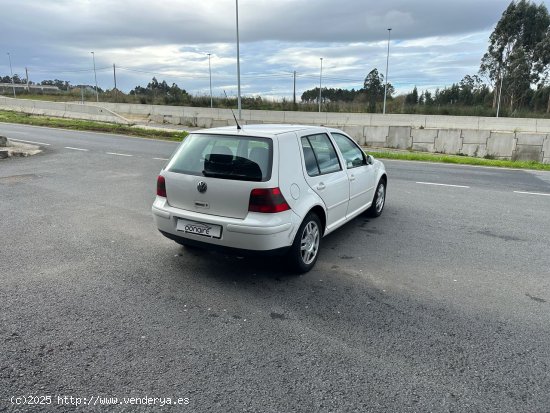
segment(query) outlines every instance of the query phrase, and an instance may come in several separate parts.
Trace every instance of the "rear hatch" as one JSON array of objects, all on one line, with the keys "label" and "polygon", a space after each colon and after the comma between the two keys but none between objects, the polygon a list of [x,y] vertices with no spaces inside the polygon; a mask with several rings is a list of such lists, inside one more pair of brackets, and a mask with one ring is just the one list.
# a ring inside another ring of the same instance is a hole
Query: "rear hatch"
[{"label": "rear hatch", "polygon": [[226,217],[242,219],[247,216],[251,189],[264,187],[271,178],[273,153],[273,141],[267,138],[210,134],[191,134],[186,138],[170,161],[163,174],[165,176],[168,205],[185,210]]}]

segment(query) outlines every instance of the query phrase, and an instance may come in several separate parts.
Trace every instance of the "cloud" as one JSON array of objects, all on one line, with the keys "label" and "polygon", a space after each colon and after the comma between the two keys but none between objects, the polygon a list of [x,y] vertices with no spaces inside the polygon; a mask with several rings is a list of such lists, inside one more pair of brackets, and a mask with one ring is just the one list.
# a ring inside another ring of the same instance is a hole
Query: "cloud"
[{"label": "cloud", "polygon": [[[389,0],[382,2],[359,0],[239,0],[239,21],[241,45],[241,66],[244,92],[286,97],[292,94],[293,71],[298,71],[297,84],[300,91],[318,85],[321,56],[326,86],[361,87],[362,80],[374,66],[383,73],[385,68],[388,27],[392,28],[392,37],[389,80],[402,92],[415,86],[424,87],[444,86],[458,81],[466,74],[476,73],[491,30],[508,4],[509,0],[463,0],[454,2],[437,0]],[[112,63],[118,65],[118,87],[128,90],[139,84],[145,85],[153,76],[176,83],[192,92],[205,93],[208,89],[208,52],[211,56],[213,83],[216,93],[236,88],[235,5],[234,0],[166,0],[154,2],[149,0],[24,0],[2,0],[2,9],[8,18],[3,19],[3,35],[0,39],[0,50],[10,51],[16,72],[21,73],[29,66],[32,80],[59,78],[76,83],[90,83],[93,78],[90,51],[95,51],[98,79],[103,89],[112,87]],[[9,67],[0,59],[0,73],[8,73]]]}]

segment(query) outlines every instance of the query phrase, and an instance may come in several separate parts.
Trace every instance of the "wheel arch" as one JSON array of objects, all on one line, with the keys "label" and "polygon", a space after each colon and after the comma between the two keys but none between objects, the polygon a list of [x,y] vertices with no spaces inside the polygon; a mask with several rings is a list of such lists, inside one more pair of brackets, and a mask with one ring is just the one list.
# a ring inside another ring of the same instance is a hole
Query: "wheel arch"
[{"label": "wheel arch", "polygon": [[321,227],[323,236],[324,235],[326,227],[326,213],[324,209],[319,205],[316,205],[310,209],[306,215],[306,216],[312,213],[316,214],[321,222],[322,228]]}]

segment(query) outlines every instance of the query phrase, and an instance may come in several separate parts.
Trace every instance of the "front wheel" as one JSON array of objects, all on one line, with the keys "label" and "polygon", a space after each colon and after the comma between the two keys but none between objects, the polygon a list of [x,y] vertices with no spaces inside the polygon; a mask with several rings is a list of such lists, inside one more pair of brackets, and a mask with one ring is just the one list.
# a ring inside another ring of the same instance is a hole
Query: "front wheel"
[{"label": "front wheel", "polygon": [[311,270],[315,264],[318,256],[321,240],[321,224],[320,220],[316,214],[310,212],[306,217],[300,226],[295,237],[293,244],[289,252],[289,262],[293,270],[297,271],[299,273],[305,273]]},{"label": "front wheel", "polygon": [[371,207],[368,210],[368,214],[373,217],[377,217],[381,215],[385,204],[386,192],[386,184],[384,180],[381,180],[378,184]]}]

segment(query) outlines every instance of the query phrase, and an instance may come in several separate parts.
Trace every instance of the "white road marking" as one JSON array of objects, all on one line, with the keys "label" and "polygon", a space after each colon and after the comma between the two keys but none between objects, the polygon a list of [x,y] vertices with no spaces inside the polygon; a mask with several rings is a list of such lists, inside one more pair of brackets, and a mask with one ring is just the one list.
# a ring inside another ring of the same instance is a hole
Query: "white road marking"
[{"label": "white road marking", "polygon": [[132,157],[133,155],[128,154],[114,153],[110,152],[106,152],[106,154],[118,156]]},{"label": "white road marking", "polygon": [[50,146],[51,144],[41,142],[31,141],[18,139],[8,138],[11,140],[19,142],[34,144],[41,145]]},{"label": "white road marking", "polygon": [[533,195],[544,196],[550,196],[550,193],[542,193],[528,192],[518,191],[514,191],[514,193],[521,194]]},{"label": "white road marking", "polygon": [[164,158],[154,158],[152,159],[157,160],[167,161],[170,159]]},{"label": "white road marking", "polygon": [[457,185],[445,184],[439,183],[421,182],[415,182],[418,184],[426,185],[443,186],[447,187],[464,188],[470,188],[469,186]]},{"label": "white road marking", "polygon": [[63,148],[72,150],[81,151],[89,151],[89,149],[85,149],[72,147],[65,147]]}]

